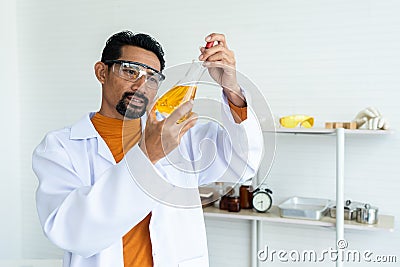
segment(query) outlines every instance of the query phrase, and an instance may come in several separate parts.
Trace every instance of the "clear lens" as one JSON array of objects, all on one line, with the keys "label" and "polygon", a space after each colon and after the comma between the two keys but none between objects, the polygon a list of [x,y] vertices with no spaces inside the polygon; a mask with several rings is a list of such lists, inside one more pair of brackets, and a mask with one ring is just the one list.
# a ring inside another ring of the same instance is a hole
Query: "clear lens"
[{"label": "clear lens", "polygon": [[146,77],[146,86],[153,89],[158,89],[161,82],[161,78],[159,74],[156,73],[152,75],[147,74]]},{"label": "clear lens", "polygon": [[145,68],[139,65],[137,65],[133,63],[124,62],[119,64],[114,64],[113,68],[113,72],[119,76],[120,77],[126,80],[131,82],[135,82],[143,76],[145,76],[145,86],[151,89],[157,90],[159,88],[160,84],[163,79],[161,75],[152,70],[148,69]]},{"label": "clear lens", "polygon": [[119,73],[121,77],[125,79],[130,80],[136,81],[139,77],[141,73],[141,71],[139,67],[132,64],[127,63],[123,63],[120,65],[120,69]]}]

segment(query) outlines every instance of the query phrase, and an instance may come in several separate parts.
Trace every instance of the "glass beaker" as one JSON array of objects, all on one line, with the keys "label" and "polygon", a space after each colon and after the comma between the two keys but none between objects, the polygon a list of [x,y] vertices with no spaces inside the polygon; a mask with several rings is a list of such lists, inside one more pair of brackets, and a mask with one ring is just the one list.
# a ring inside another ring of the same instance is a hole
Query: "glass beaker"
[{"label": "glass beaker", "polygon": [[[194,100],[199,81],[204,72],[207,68],[203,66],[202,62],[193,61],[184,76],[174,86],[158,99],[155,105],[156,107],[156,111],[164,118],[168,117],[174,110],[182,104],[190,100]],[[190,111],[176,122],[179,123],[185,120],[191,116],[192,112]]]}]

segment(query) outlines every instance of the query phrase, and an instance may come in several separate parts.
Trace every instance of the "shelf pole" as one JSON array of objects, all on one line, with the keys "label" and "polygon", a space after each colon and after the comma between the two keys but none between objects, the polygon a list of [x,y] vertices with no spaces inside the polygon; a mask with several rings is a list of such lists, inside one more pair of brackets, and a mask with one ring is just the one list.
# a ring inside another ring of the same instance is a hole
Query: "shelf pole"
[{"label": "shelf pole", "polygon": [[251,265],[252,267],[256,267],[258,266],[257,261],[258,263],[258,237],[257,220],[255,219],[254,218],[251,222],[251,230],[252,234],[251,241],[251,254],[250,259],[251,257]]},{"label": "shelf pole", "polygon": [[[343,127],[336,129],[336,244],[336,248],[339,252],[338,244],[340,240],[344,240],[344,150],[345,136]],[[339,257],[336,262],[336,267],[342,267],[343,263]]]}]

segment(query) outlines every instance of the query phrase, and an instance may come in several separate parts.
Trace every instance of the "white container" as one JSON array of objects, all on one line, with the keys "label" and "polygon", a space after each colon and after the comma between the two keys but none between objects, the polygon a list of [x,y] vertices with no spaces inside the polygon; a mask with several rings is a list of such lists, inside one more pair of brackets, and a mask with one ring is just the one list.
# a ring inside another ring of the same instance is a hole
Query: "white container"
[{"label": "white container", "polygon": [[280,217],[294,218],[314,220],[320,220],[327,212],[331,203],[331,201],[327,199],[312,198],[296,197],[292,197],[283,202],[278,206],[280,211]]}]

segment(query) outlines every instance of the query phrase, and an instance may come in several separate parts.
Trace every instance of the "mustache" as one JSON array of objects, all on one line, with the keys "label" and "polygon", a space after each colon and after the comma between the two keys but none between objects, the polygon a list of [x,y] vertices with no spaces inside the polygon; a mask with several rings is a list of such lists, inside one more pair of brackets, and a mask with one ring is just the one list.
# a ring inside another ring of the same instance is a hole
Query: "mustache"
[{"label": "mustache", "polygon": [[125,92],[122,97],[122,99],[127,99],[128,101],[130,97],[134,96],[141,99],[142,101],[143,99],[144,104],[147,105],[149,101],[147,97],[143,94],[140,92]]}]

